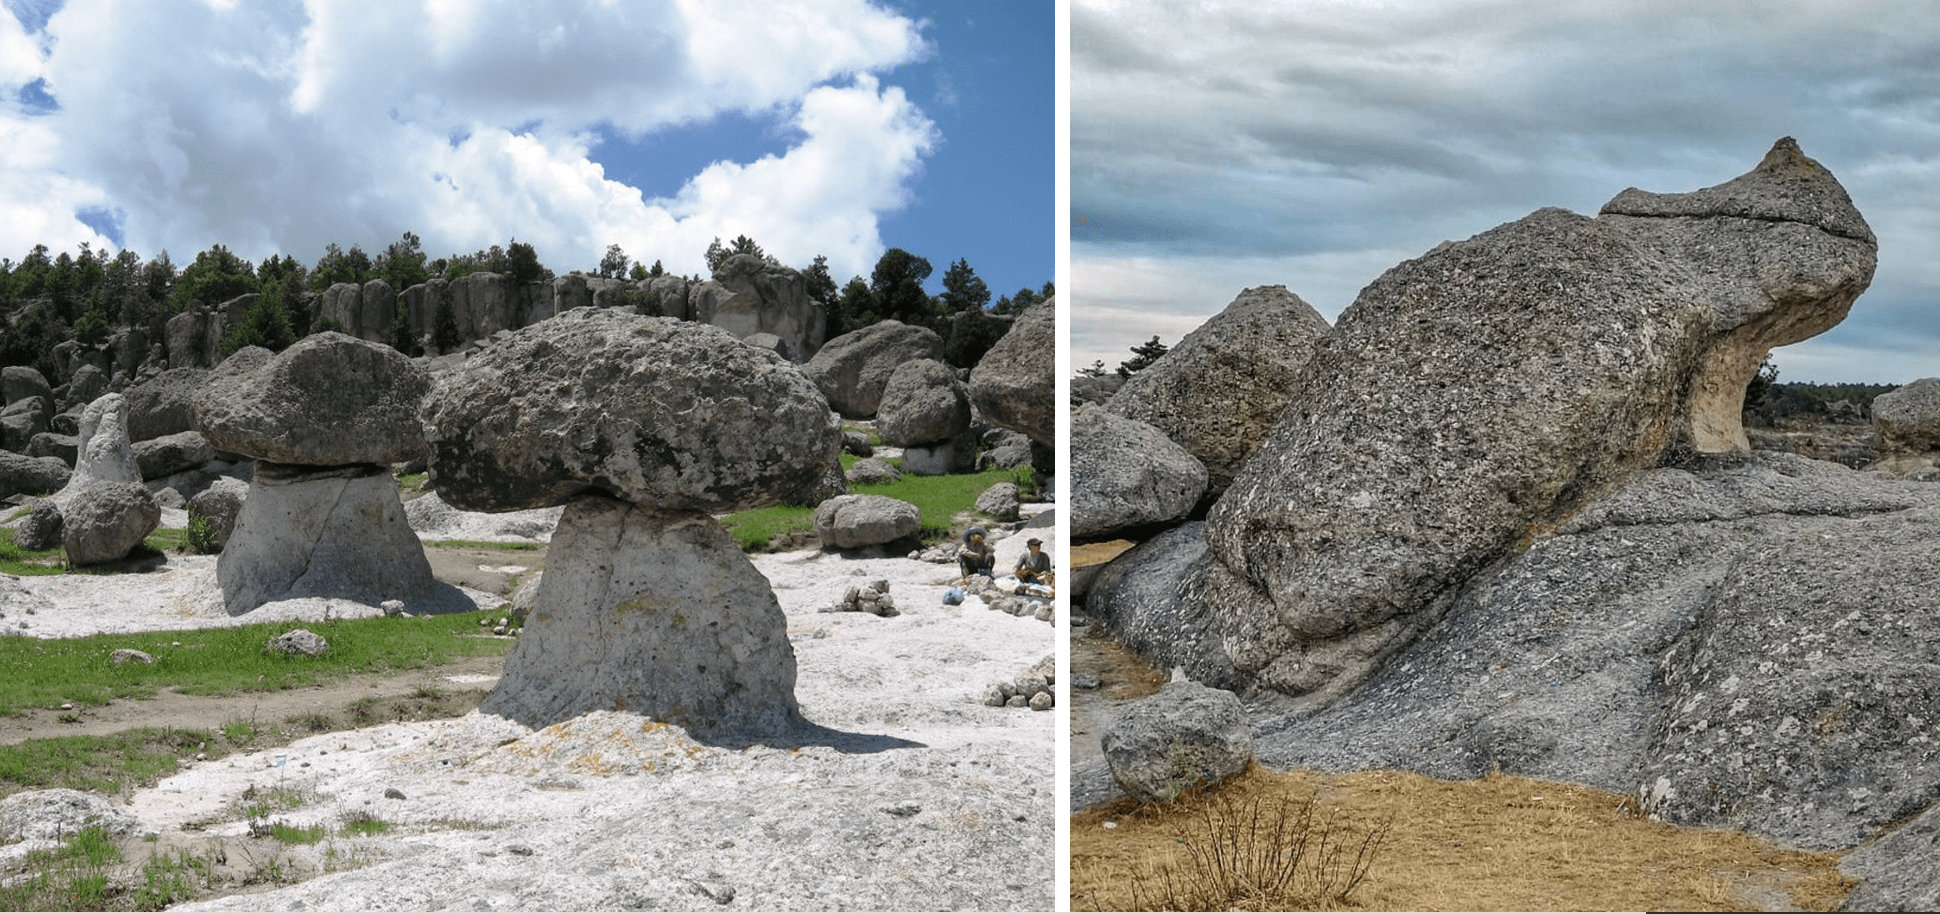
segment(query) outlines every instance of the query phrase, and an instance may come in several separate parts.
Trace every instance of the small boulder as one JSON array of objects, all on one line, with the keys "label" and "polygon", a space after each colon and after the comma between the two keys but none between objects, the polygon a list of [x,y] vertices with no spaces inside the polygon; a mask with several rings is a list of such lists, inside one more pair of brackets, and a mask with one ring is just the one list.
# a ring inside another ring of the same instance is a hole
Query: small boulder
[{"label": "small boulder", "polygon": [[304,629],[295,629],[270,639],[266,647],[267,652],[289,655],[299,654],[311,657],[319,657],[328,650],[328,642],[319,635]]},{"label": "small boulder", "polygon": [[76,565],[96,564],[118,560],[128,555],[160,524],[161,509],[147,489],[137,482],[95,482],[73,493],[63,509],[63,546],[70,562]]},{"label": "small boulder", "polygon": [[849,482],[855,484],[879,484],[900,480],[903,476],[897,469],[880,458],[869,457],[856,461],[848,470],[846,475]]},{"label": "small boulder", "polygon": [[61,546],[63,541],[63,518],[59,505],[50,500],[42,500],[36,504],[28,516],[15,531],[14,542],[22,549],[32,551],[46,550]]},{"label": "small boulder", "polygon": [[189,500],[187,506],[191,527],[200,519],[208,525],[209,542],[215,551],[220,551],[226,546],[249,491],[249,485],[231,476],[219,478],[206,489]]},{"label": "small boulder", "polygon": [[1165,684],[1157,695],[1129,704],[1101,737],[1105,759],[1116,782],[1131,795],[1145,802],[1169,802],[1187,790],[1212,788],[1243,773],[1253,758],[1252,740],[1244,709],[1236,694],[1182,679]]},{"label": "small boulder", "polygon": [[123,665],[131,663],[152,664],[156,662],[154,657],[146,652],[135,649],[121,648],[113,651],[110,656],[110,662],[115,665]]},{"label": "small boulder", "polygon": [[1882,451],[1886,453],[1916,455],[1940,450],[1940,378],[1923,378],[1876,397],[1872,403],[1873,421],[1879,436]]},{"label": "small boulder", "polygon": [[1072,414],[1070,444],[1072,498],[1071,536],[1095,537],[1137,527],[1180,520],[1188,516],[1208,485],[1207,470],[1190,452],[1147,423],[1120,416],[1101,407],[1085,404]]},{"label": "small boulder", "polygon": [[920,510],[913,504],[883,495],[853,494],[830,499],[817,506],[813,518],[814,530],[826,548],[847,549],[888,543],[915,535],[921,528]]},{"label": "small boulder", "polygon": [[1019,490],[1015,483],[996,483],[979,495],[975,503],[975,510],[1000,520],[1011,521],[1019,518],[1020,504]]},{"label": "small boulder", "polygon": [[876,416],[889,378],[903,363],[922,359],[939,360],[943,358],[944,342],[934,331],[893,320],[886,320],[847,333],[830,340],[802,367],[802,371],[826,398],[830,406],[849,419]]}]

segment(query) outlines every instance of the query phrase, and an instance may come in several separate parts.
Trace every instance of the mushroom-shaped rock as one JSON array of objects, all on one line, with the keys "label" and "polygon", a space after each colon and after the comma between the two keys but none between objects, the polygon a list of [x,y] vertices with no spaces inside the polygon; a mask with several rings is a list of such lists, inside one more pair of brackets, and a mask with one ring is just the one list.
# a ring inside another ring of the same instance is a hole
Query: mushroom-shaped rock
[{"label": "mushroom-shaped rock", "polygon": [[423,455],[427,443],[419,416],[432,382],[425,370],[391,347],[328,331],[304,338],[269,360],[249,369],[216,371],[194,396],[196,427],[216,449],[280,463],[317,466],[399,463]]},{"label": "mushroom-shaped rock", "polygon": [[518,331],[443,376],[427,416],[433,439],[429,465],[432,484],[445,501],[462,510],[500,512],[561,505],[585,494],[601,494],[668,512],[726,513],[781,503],[818,483],[837,459],[841,436],[821,395],[796,367],[772,351],[749,347],[719,328],[666,318],[649,318],[616,310],[578,309]]},{"label": "mushroom-shaped rock", "polygon": [[1206,466],[1210,494],[1223,492],[1243,463],[1265,439],[1284,409],[1294,373],[1309,359],[1315,342],[1329,332],[1330,326],[1315,309],[1280,285],[1244,289],[1226,308],[1186,336],[1164,356],[1131,377],[1108,401],[1107,408],[1114,413],[1152,425],[1189,451]]},{"label": "mushroom-shaped rock", "polygon": [[877,414],[884,388],[891,374],[904,363],[920,359],[942,359],[944,352],[943,340],[933,331],[894,320],[885,320],[830,339],[803,367],[803,372],[823,392],[832,408],[849,418],[864,418]]},{"label": "mushroom-shaped rock", "polygon": [[803,723],[793,692],[797,666],[786,632],[787,622],[770,585],[719,523],[702,514],[665,514],[595,495],[570,502],[554,535],[525,632],[506,660],[503,677],[480,710],[539,727],[597,710],[626,710],[709,734],[776,734]]},{"label": "mushroom-shaped rock", "polygon": [[1750,174],[1710,189],[1670,197],[1626,190],[1596,220],[1550,208],[1399,265],[1369,284],[1295,376],[1283,417],[1209,514],[1204,532],[1209,553],[1182,585],[1182,596],[1210,610],[1236,668],[1259,685],[1324,701],[1360,681],[1387,656],[1441,618],[1457,586],[1526,537],[1657,461],[1669,450],[1705,453],[1743,447],[1739,400],[1765,351],[1832,327],[1871,280],[1877,245],[1835,179],[1785,138]]},{"label": "mushroom-shaped rock", "polygon": [[971,426],[972,411],[966,388],[947,365],[933,359],[920,359],[900,365],[891,373],[883,389],[877,415],[877,430],[885,444],[901,447],[947,441]]},{"label": "mushroom-shaped rock", "polygon": [[1008,332],[982,358],[972,372],[969,386],[972,400],[986,421],[1021,432],[1045,447],[1055,447],[1056,382],[1055,361],[1057,345],[1055,297],[1032,306],[1016,318]]}]

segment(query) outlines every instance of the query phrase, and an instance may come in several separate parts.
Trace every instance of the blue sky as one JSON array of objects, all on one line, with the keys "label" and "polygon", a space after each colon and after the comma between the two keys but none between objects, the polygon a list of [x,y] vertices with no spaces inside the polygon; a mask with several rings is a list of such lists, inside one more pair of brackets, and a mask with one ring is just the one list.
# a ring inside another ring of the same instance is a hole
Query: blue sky
[{"label": "blue sky", "polygon": [[952,260],[966,258],[997,295],[1053,278],[1053,20],[1048,2],[976,7],[908,0],[634,0],[482,0],[364,5],[216,0],[4,0],[12,16],[0,16],[0,255],[18,259],[35,242],[70,251],[83,241],[153,254],[165,247],[179,264],[216,242],[256,260],[278,251],[312,263],[330,241],[375,250],[414,230],[434,255],[524,239],[556,270],[593,267],[609,242],[680,273],[697,273],[709,239],[746,233],[791,266],[826,254],[838,282],[867,273],[887,246],[904,247],[933,263],[933,289]]},{"label": "blue sky", "polygon": [[1549,205],[1589,214],[1628,186],[1673,193],[1716,184],[1749,170],[1780,136],[1791,136],[1839,178],[1880,239],[1879,266],[1872,285],[1838,328],[1773,354],[1782,381],[1905,382],[1940,372],[1940,6],[1919,0],[1865,0],[1836,4],[1796,0],[1697,4],[1676,0],[1449,0],[1431,3],[1322,0],[1278,5],[1214,1],[1185,6],[1148,0],[1074,0],[1072,10],[1071,363],[1116,365],[1153,334],[1172,344],[1251,285],[1282,284],[1332,320],[1381,272],[1446,240],[1466,238]]}]

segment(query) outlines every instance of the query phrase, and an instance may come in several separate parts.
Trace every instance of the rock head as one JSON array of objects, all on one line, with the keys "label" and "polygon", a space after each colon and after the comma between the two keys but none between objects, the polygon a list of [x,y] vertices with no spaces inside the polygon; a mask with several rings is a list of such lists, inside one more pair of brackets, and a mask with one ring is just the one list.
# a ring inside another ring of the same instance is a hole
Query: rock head
[{"label": "rock head", "polygon": [[323,466],[399,463],[424,455],[427,445],[419,414],[431,389],[430,375],[392,347],[329,331],[308,336],[271,358],[248,367],[215,371],[194,396],[196,429],[217,449],[284,464]]},{"label": "rock head", "polygon": [[1743,390],[1767,350],[1832,327],[1871,281],[1877,244],[1835,179],[1786,138],[1747,176],[1685,195],[1621,194],[1594,219],[1550,208],[1396,266],[1365,289],[1292,380],[1285,413],[1209,515],[1205,531],[1208,553],[1183,584],[1180,597],[1200,603],[1215,618],[1234,665],[1259,686],[1324,699],[1354,685],[1383,659],[1437,620],[1469,577],[1599,494],[1665,459],[1744,448],[1738,417]]}]

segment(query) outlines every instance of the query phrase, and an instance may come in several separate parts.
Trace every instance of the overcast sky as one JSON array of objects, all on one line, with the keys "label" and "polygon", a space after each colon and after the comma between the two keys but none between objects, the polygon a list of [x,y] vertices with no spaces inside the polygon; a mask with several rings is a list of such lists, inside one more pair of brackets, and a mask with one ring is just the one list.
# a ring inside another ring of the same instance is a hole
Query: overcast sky
[{"label": "overcast sky", "polygon": [[210,0],[7,0],[0,16],[0,255],[20,259],[36,242],[69,251],[81,242],[132,248],[146,258],[165,247],[179,265],[218,242],[255,261],[277,251],[313,264],[329,241],[375,252],[411,229],[434,257],[520,238],[554,269],[593,268],[609,242],[680,273],[699,273],[708,241],[746,233],[791,266],[825,253],[838,282],[868,273],[886,246],[899,246],[932,260],[934,286],[951,260],[965,257],[999,295],[1053,278],[1053,28],[1049,6],[962,7],[940,0],[388,0],[368,3]]},{"label": "overcast sky", "polygon": [[1782,381],[1902,382],[1940,374],[1940,26],[1940,5],[1920,0],[1829,3],[1798,0],[1693,3],[1683,0],[1443,0],[1432,2],[1171,3],[1152,0],[1075,0],[1071,18],[1072,366],[1116,365],[1155,333],[1170,345],[1251,285],[1284,284],[1332,321],[1371,280],[1396,263],[1554,204],[1590,216],[1626,186],[1673,193],[1716,184],[1750,170],[1778,137],[1789,135],[1839,178],[1880,239],[1879,266],[1873,283],[1840,327],[1774,354]]}]

